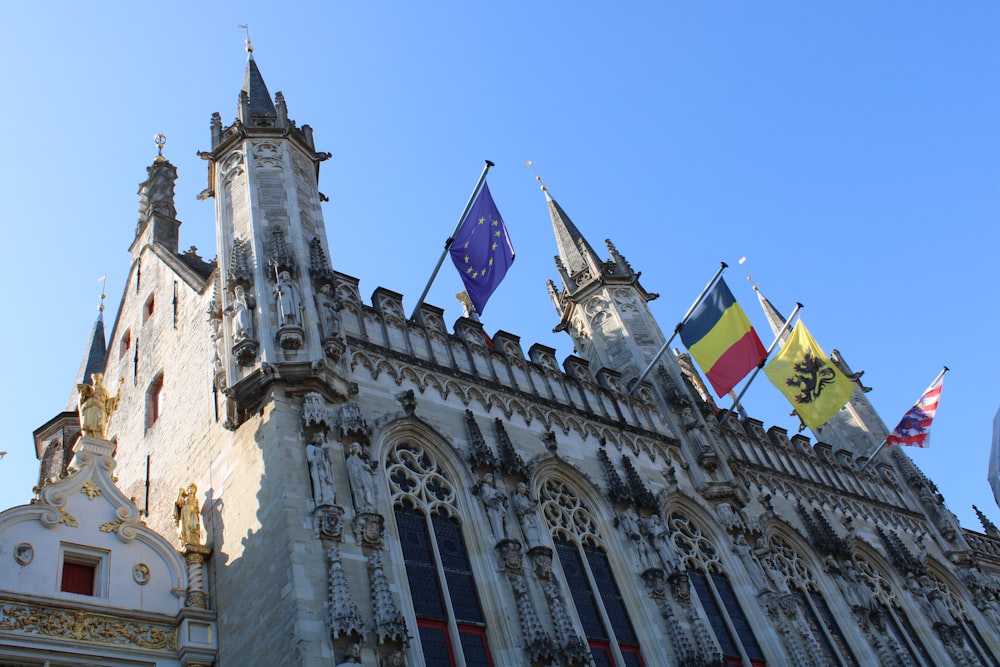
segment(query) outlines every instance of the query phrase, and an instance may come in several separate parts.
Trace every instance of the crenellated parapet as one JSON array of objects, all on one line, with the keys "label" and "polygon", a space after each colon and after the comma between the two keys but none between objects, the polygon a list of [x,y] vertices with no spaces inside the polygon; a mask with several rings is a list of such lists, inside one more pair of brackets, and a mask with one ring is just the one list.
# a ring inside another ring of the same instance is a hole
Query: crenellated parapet
[{"label": "crenellated parapet", "polygon": [[553,349],[540,345],[531,346],[526,357],[516,336],[501,331],[489,342],[481,323],[461,317],[450,333],[445,327],[440,308],[424,304],[414,320],[405,319],[401,295],[382,288],[375,289],[370,305],[361,301],[357,279],[337,272],[335,293],[341,304],[340,316],[353,374],[365,371],[373,381],[388,375],[396,385],[410,384],[422,393],[431,389],[443,398],[457,394],[465,406],[479,402],[485,408],[498,410],[508,419],[517,413],[528,423],[538,420],[548,428],[566,433],[577,430],[600,437],[618,448],[651,453],[677,442],[659,412],[643,393],[627,399],[617,374],[602,368],[595,374],[586,360],[568,356],[560,371]]}]

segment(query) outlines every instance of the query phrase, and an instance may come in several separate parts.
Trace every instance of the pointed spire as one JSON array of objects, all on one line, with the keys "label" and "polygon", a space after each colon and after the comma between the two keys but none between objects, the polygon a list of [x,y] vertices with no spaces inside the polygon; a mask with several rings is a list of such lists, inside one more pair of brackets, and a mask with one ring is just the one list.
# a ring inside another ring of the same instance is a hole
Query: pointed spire
[{"label": "pointed spire", "polygon": [[103,303],[104,295],[102,294],[102,301],[99,314],[93,326],[84,355],[74,381],[66,406],[66,411],[76,411],[78,403],[79,395],[76,386],[82,383],[91,384],[90,376],[94,373],[103,372],[106,358],[105,330],[103,316],[104,307]]},{"label": "pointed spire", "polygon": [[773,334],[777,335],[782,329],[786,320],[772,303],[763,295],[758,286],[754,283],[753,288],[757,296],[758,300],[771,328]]},{"label": "pointed spire", "polygon": [[596,275],[601,264],[600,260],[592,248],[564,211],[548,192],[547,187],[543,185],[542,189],[546,197],[556,239],[558,251],[558,257],[562,265],[559,269],[565,273],[564,278],[574,279],[581,274],[585,273],[592,277]]},{"label": "pointed spire", "polygon": [[248,56],[244,80],[240,96],[239,119],[247,126],[256,127],[273,125],[277,115],[277,111],[261,74],[253,57],[253,48],[249,39],[246,40]]},{"label": "pointed spire", "polygon": [[1000,538],[1000,530],[976,505],[972,505],[972,508],[975,512],[986,534],[991,537],[996,538]]}]

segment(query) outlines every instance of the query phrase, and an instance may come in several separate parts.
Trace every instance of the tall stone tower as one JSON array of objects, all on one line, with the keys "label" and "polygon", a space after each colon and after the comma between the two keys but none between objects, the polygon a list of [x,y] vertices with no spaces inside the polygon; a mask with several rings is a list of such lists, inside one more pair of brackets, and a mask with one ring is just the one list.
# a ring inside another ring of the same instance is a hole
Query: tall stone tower
[{"label": "tall stone tower", "polygon": [[[303,326],[305,321],[329,323],[331,314],[319,310],[332,304],[332,274],[327,261],[326,236],[318,187],[319,164],[331,155],[315,151],[311,129],[307,124],[299,128],[288,116],[286,104],[280,91],[272,100],[250,50],[236,121],[224,128],[218,113],[212,116],[212,151],[201,155],[209,161],[210,194],[216,202],[219,290],[213,316],[223,341],[219,383],[234,389],[238,409],[242,408],[245,381],[271,367],[308,369],[312,362],[324,358],[322,338],[334,336],[332,331]],[[226,315],[230,326],[222,326]]]},{"label": "tall stone tower", "polygon": [[328,433],[330,421],[320,417],[307,433],[302,420],[303,396],[311,391],[318,400],[344,401],[348,393],[341,357],[343,349],[318,187],[319,164],[330,155],[315,151],[311,130],[290,120],[280,91],[272,99],[250,50],[234,122],[224,126],[218,113],[211,118],[211,150],[199,154],[208,164],[208,186],[199,199],[214,199],[218,256],[214,263],[202,260],[195,249],[178,250],[179,223],[172,195],[177,168],[158,154],[139,189],[139,221],[131,248],[132,265],[107,352],[106,371],[109,382],[123,380],[122,406],[110,427],[118,448],[120,484],[162,534],[174,533],[172,508],[180,489],[196,485],[212,553],[208,558],[211,606],[220,610],[219,634],[240,640],[224,641],[219,664],[330,664],[334,659],[328,631],[327,552],[315,538],[306,439]]}]

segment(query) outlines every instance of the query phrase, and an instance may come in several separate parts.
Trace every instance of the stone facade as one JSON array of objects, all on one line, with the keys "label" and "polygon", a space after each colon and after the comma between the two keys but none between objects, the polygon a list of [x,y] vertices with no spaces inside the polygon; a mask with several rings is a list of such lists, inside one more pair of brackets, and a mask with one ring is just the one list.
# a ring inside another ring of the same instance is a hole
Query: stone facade
[{"label": "stone facade", "polygon": [[121,406],[110,425],[124,493],[143,499],[150,527],[168,533],[177,489],[196,482],[209,547],[207,605],[218,614],[218,665],[442,664],[545,665],[743,665],[996,664],[1000,658],[1000,539],[960,528],[929,480],[899,451],[886,452],[862,471],[859,444],[875,440],[886,430],[858,389],[847,416],[828,424],[830,445],[788,433],[717,409],[688,358],[666,354],[634,393],[628,389],[667,339],[650,313],[638,275],[610,241],[603,261],[550,197],[561,285],[548,284],[561,324],[581,354],[558,363],[553,350],[502,331],[488,341],[479,322],[461,317],[449,330],[438,307],[424,305],[408,320],[399,294],[380,288],[365,301],[357,279],[331,270],[317,180],[326,153],[316,152],[310,128],[292,122],[280,92],[272,99],[252,58],[232,126],[213,115],[207,196],[216,201],[218,261],[214,267],[177,250],[170,163],[150,167],[127,285],[109,343],[104,375],[124,379]]}]

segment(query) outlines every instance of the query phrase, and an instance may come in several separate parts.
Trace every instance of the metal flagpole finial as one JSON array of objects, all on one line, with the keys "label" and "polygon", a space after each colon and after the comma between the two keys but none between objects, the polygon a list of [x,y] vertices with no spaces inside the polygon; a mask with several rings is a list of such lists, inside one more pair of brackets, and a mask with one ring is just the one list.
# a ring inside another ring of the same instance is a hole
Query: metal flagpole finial
[{"label": "metal flagpole finial", "polygon": [[253,50],[254,50],[252,44],[249,33],[249,29],[247,24],[243,24],[238,26],[241,29],[245,30],[246,34],[245,47],[247,52],[252,56]]}]

